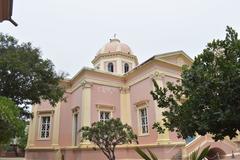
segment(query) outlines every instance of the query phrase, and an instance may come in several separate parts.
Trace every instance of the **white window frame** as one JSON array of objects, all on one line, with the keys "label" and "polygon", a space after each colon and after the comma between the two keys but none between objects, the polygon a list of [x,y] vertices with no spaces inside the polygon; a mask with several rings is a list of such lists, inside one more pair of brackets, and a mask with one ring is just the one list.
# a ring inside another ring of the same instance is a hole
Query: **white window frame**
[{"label": "white window frame", "polygon": [[[102,121],[100,120],[105,121],[111,119],[112,117],[112,112],[110,111],[104,110],[100,110],[99,113],[99,121]],[[104,119],[101,119],[101,113],[109,113],[109,119],[108,118],[107,120],[105,116]]]},{"label": "white window frame", "polygon": [[[147,100],[142,100],[144,101],[140,101],[136,103],[135,103],[137,110],[137,114],[138,130],[138,136],[148,136],[150,135],[149,120],[149,111],[148,109],[149,105],[149,101]],[[147,133],[143,133],[142,127],[142,123],[140,114],[140,110],[145,109],[146,107],[146,113],[147,111],[146,115],[147,121],[147,131],[148,131]]]},{"label": "white window frame", "polygon": [[123,75],[124,73],[128,73],[126,72],[125,71],[125,66],[124,68],[126,62],[129,66],[129,68],[128,72],[131,71],[133,67],[131,66],[133,65],[131,61],[121,61],[122,65],[122,71]]},{"label": "white window frame", "polygon": [[101,112],[109,112],[110,113],[109,117],[110,119],[113,118],[114,106],[106,105],[97,104],[96,106],[97,108],[98,117],[98,121],[102,120],[100,118],[101,114],[100,116]]},{"label": "white window frame", "polygon": [[[140,132],[141,135],[145,135],[149,134],[149,124],[148,120],[149,122],[148,116],[148,112],[147,107],[142,107],[138,109],[139,118]],[[146,114],[145,116],[144,114],[144,118],[143,116],[142,118],[141,111],[144,110],[145,110]],[[145,123],[147,124],[143,124],[142,122],[143,117],[145,120]],[[143,130],[143,126],[144,127],[146,132],[144,134]]]},{"label": "white window frame", "polygon": [[[104,61],[104,71],[111,73],[115,73],[118,72],[117,65],[117,61],[115,60],[110,60],[108,61]],[[108,64],[111,63],[113,64],[113,72],[110,72],[108,69]]]},{"label": "white window frame", "polygon": [[[52,123],[53,125],[52,120],[53,117],[51,113],[46,113],[44,114],[39,114],[39,121],[38,125],[39,123],[38,128],[38,140],[50,140],[51,138],[52,126],[53,128]],[[50,118],[49,121],[49,128],[48,133],[49,131],[49,136],[47,137],[43,137],[41,136],[42,128],[42,118],[45,117],[49,117]]]},{"label": "white window frame", "polygon": [[[107,71],[111,73],[114,73],[115,69],[114,63],[112,62],[108,62],[107,65]],[[112,67],[111,65],[112,69],[111,67],[112,71],[109,70],[109,66],[111,63]]]},{"label": "white window frame", "polygon": [[76,108],[75,106],[72,110],[72,144],[73,146],[77,146],[78,144],[77,140],[78,140],[80,135],[78,133],[76,136],[76,131],[77,133],[79,132],[74,129],[76,129],[75,126],[76,126],[75,121],[75,117],[77,114],[77,130],[81,128],[79,118],[80,120],[79,115],[80,117],[79,111],[80,113],[80,108],[78,105]]}]

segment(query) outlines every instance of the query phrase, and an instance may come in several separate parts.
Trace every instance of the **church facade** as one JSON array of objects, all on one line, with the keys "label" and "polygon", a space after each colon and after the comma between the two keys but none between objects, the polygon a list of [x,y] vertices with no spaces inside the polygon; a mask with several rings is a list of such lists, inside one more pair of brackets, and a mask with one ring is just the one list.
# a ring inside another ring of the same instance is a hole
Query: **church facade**
[{"label": "church facade", "polygon": [[227,139],[220,142],[214,142],[209,135],[203,137],[199,136],[189,143],[185,140],[177,137],[177,133],[166,130],[164,134],[159,134],[152,128],[153,122],[158,122],[162,123],[162,109],[158,108],[150,93],[154,88],[152,81],[154,78],[160,87],[164,87],[168,81],[175,82],[180,79],[182,64],[191,65],[192,60],[187,54],[182,51],[178,51],[156,55],[138,65],[138,58],[131,50],[129,46],[123,43],[115,37],[102,47],[92,61],[94,68],[84,68],[77,73],[73,78],[62,81],[60,85],[66,88],[65,96],[67,101],[58,103],[54,108],[46,101],[32,107],[33,117],[30,122],[28,140],[26,151],[26,160],[52,160],[56,159],[75,160],[102,160],[106,159],[99,149],[93,150],[94,145],[85,141],[82,142],[78,131],[83,126],[89,126],[94,122],[101,120],[106,120],[112,118],[120,118],[122,122],[130,125],[138,136],[139,144],[128,144],[117,147],[116,152],[117,159],[122,160],[136,160],[141,159],[133,149],[137,146],[150,149],[161,159],[167,160],[174,159],[185,159],[195,150],[211,145],[211,151],[209,154],[209,159],[223,158],[228,159],[239,156],[240,148],[240,136],[231,141]]}]

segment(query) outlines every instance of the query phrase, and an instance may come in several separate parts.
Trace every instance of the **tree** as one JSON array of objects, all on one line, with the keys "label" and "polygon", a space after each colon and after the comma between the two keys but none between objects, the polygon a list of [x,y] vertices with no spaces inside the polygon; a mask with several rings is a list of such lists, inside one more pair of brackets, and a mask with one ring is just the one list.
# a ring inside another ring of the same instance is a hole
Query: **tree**
[{"label": "tree", "polygon": [[65,74],[63,73],[59,75],[55,72],[53,63],[49,59],[45,60],[41,57],[39,48],[32,47],[32,45],[30,42],[26,43],[19,43],[14,37],[0,33],[0,98],[1,96],[0,103],[0,143],[6,143],[12,138],[23,135],[24,134],[18,135],[19,133],[23,133],[25,129],[25,126],[22,120],[23,120],[29,117],[29,111],[27,110],[28,106],[38,103],[42,100],[47,100],[54,106],[58,101],[63,100],[64,88],[59,86],[59,81],[64,79]]},{"label": "tree", "polygon": [[136,150],[135,151],[145,160],[158,160],[157,156],[152,152],[148,149],[147,150],[149,154],[150,155],[147,154],[142,150],[138,147],[134,149]]},{"label": "tree", "polygon": [[189,160],[204,160],[207,156],[210,150],[210,146],[205,147],[199,154],[199,149],[195,151],[190,155]]},{"label": "tree", "polygon": [[[163,113],[164,117],[164,126],[172,131],[176,131],[180,137],[186,138],[189,136],[193,137],[197,133],[200,135],[204,135],[208,133],[212,134],[215,140],[220,140],[227,136],[231,138],[235,137],[240,129],[240,81],[240,40],[238,39],[238,35],[231,27],[227,27],[226,32],[227,30],[226,36],[224,40],[214,40],[206,46],[202,53],[195,57],[193,64],[189,67],[183,67],[183,71],[181,76],[181,80],[177,83],[167,83],[167,87],[163,88],[159,88],[156,82],[154,82],[155,90],[151,92],[153,99],[157,100],[159,108],[167,108]],[[153,127],[158,129],[159,133],[165,130],[156,122]]]},{"label": "tree", "polygon": [[109,160],[115,160],[115,149],[117,145],[125,144],[135,142],[137,142],[137,137],[133,132],[132,128],[128,125],[126,124],[122,124],[122,123],[119,118],[117,119],[112,119],[105,121],[94,122],[91,126],[92,127],[83,127],[79,130],[82,134],[82,140],[88,140],[92,142],[98,146],[104,154]]},{"label": "tree", "polygon": [[0,134],[1,132],[0,139],[0,145],[2,145],[8,143],[9,143],[10,139],[22,135],[25,128],[25,123],[20,117],[20,111],[18,107],[16,107],[15,103],[9,99],[5,97],[0,97]]},{"label": "tree", "polygon": [[59,81],[64,79],[64,73],[59,75],[55,72],[53,63],[47,59],[45,60],[41,57],[39,48],[32,47],[31,42],[19,44],[17,40],[14,37],[0,33],[0,96],[4,96],[11,99],[13,101],[19,106],[26,106],[38,103],[42,100],[48,100],[54,106],[58,101],[62,99],[64,93],[64,89],[59,86]]}]

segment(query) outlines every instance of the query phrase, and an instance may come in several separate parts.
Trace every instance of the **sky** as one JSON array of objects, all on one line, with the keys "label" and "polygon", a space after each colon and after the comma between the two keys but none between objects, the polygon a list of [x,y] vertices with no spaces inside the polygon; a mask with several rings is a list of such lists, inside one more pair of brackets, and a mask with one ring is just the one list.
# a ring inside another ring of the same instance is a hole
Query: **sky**
[{"label": "sky", "polygon": [[240,0],[84,0],[14,0],[14,9],[12,18],[20,25],[15,28],[10,22],[6,21],[0,24],[0,32],[12,35],[21,42],[31,42],[33,46],[39,48],[44,59],[50,59],[55,65],[57,72],[64,72],[68,73],[70,77],[74,76],[83,66],[92,67],[91,61],[95,56],[98,50],[104,46],[115,33],[122,43],[128,44],[141,63],[154,55],[178,50],[182,50],[188,54],[192,58],[201,53],[206,46],[206,44],[214,39],[223,39],[225,36],[226,25],[230,26],[240,33]]}]

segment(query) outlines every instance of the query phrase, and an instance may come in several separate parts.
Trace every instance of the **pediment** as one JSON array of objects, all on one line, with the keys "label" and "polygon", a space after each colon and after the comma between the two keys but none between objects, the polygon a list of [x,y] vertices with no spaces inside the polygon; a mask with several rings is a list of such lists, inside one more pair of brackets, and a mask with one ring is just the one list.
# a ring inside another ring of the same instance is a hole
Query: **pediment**
[{"label": "pediment", "polygon": [[183,65],[187,65],[189,66],[191,65],[193,61],[192,58],[189,57],[185,52],[181,51],[175,51],[177,52],[172,52],[156,55],[155,58],[161,60],[166,61],[166,62],[181,66]]}]

